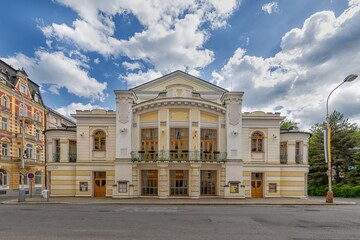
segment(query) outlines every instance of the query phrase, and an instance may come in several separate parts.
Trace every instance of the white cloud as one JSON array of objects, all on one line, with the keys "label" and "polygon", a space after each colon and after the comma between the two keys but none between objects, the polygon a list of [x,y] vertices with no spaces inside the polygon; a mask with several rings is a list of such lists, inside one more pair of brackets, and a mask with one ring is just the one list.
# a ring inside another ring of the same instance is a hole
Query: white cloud
[{"label": "white cloud", "polygon": [[136,62],[132,63],[128,62],[123,62],[122,65],[126,68],[124,69],[131,70],[131,71],[137,69],[141,69],[142,67],[142,65],[140,63]]},{"label": "white cloud", "polygon": [[[83,55],[79,55],[75,52],[73,52],[73,57],[77,56],[74,60],[66,56],[61,52],[49,52],[41,50],[36,50],[34,58],[30,58],[23,54],[17,54],[11,57],[3,58],[4,61],[16,68],[23,67],[29,75],[29,78],[34,80],[39,84],[51,84],[49,90],[55,94],[59,94],[59,89],[64,87],[71,93],[81,97],[91,98],[93,100],[97,100],[104,101],[106,96],[105,92],[107,85],[106,83],[101,83],[94,78],[90,77],[87,70],[88,66],[83,61]],[[80,59],[76,59],[80,57]]]},{"label": "white cloud", "polygon": [[[133,0],[109,1],[57,0],[57,2],[73,9],[80,16],[69,26],[63,23],[54,23],[48,26],[40,27],[48,40],[71,42],[84,51],[98,52],[106,57],[126,56],[132,60],[140,59],[152,65],[155,70],[164,74],[176,70],[192,71],[206,66],[214,60],[214,54],[211,50],[204,48],[204,44],[210,36],[208,32],[201,29],[204,24],[209,24],[212,29],[227,26],[226,21],[240,4],[240,0],[217,0],[201,1],[193,0],[171,1],[153,1]],[[133,14],[141,24],[144,29],[125,40],[119,39],[114,36],[116,26],[112,17],[122,14]]]},{"label": "white cloud", "polygon": [[276,13],[279,12],[278,2],[273,2],[275,1],[268,3],[263,5],[261,9],[264,12],[268,14]]},{"label": "white cloud", "polygon": [[86,104],[80,103],[72,103],[68,105],[58,108],[55,109],[57,112],[75,121],[76,121],[75,119],[71,117],[71,114],[75,114],[76,112],[76,110],[88,110],[99,109],[103,109],[102,107],[95,105],[89,104],[91,103]]},{"label": "white cloud", "polygon": [[[283,115],[288,115],[290,119],[300,122],[302,127],[306,128],[315,123],[324,121],[326,113],[326,99],[329,93],[350,73],[360,74],[360,4],[353,4],[337,18],[334,13],[329,11],[318,12],[307,19],[301,28],[292,29],[284,35],[281,41],[281,51],[273,57],[264,58],[247,55],[245,50],[240,48],[236,50],[234,54],[222,68],[221,70],[212,74],[217,83],[228,89],[232,86],[233,90],[244,91],[244,108],[255,110],[274,111],[279,104],[284,107],[280,110]],[[329,111],[335,110],[342,112],[352,120],[359,123],[360,115],[360,78],[351,83],[346,83],[331,96]]]},{"label": "white cloud", "polygon": [[129,73],[129,74],[125,76],[121,75],[119,76],[119,80],[126,81],[129,88],[131,88],[139,85],[148,81],[153,80],[162,76],[163,74],[159,72],[154,70],[150,70],[146,72],[144,72],[140,70],[136,73]]},{"label": "white cloud", "polygon": [[99,58],[95,58],[94,61],[95,64],[99,64],[100,62]]}]

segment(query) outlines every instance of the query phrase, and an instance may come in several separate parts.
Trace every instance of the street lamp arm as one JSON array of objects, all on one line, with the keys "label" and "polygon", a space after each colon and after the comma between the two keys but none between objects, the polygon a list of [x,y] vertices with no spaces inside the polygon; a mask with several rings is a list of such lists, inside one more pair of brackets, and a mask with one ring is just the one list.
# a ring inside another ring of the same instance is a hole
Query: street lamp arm
[{"label": "street lamp arm", "polygon": [[337,89],[343,84],[346,82],[344,81],[341,83],[331,91],[327,98],[326,113],[327,122],[329,125],[329,118],[328,105],[329,99],[333,92]]}]

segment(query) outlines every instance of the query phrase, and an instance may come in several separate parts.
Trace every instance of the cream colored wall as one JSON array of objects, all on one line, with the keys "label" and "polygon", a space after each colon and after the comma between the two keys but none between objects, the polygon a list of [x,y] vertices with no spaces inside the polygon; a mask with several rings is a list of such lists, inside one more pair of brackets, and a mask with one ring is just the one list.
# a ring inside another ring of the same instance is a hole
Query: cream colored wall
[{"label": "cream colored wall", "polygon": [[77,126],[77,162],[88,162],[90,158],[90,138],[89,127],[87,126]]},{"label": "cream colored wall", "polygon": [[[306,180],[305,176],[308,172],[308,168],[303,166],[297,166],[289,167],[282,165],[275,166],[268,165],[254,166],[244,165],[243,183],[245,186],[245,197],[251,197],[251,173],[263,173],[264,197],[294,197],[303,198],[307,197],[306,188]],[[269,183],[277,183],[277,193],[269,193]]]},{"label": "cream colored wall", "polygon": [[268,135],[267,140],[267,162],[271,164],[279,164],[280,162],[280,129],[278,128],[268,128],[267,131]]},{"label": "cream colored wall", "polygon": [[140,122],[157,122],[158,120],[158,113],[157,111],[154,111],[150,112],[144,113],[140,115]]},{"label": "cream colored wall", "polygon": [[189,121],[189,109],[170,109],[169,116],[169,120],[172,121]]},{"label": "cream colored wall", "polygon": [[201,115],[201,122],[206,123],[217,123],[218,121],[218,117],[217,115],[206,112],[203,112],[202,110]]}]

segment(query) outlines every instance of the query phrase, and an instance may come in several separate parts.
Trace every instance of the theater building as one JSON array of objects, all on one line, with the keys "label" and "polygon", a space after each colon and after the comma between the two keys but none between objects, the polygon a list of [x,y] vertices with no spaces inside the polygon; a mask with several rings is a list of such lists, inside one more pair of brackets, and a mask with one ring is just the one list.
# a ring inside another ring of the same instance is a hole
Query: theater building
[{"label": "theater building", "polygon": [[[181,71],[176,71],[128,90],[115,90],[116,100],[116,111],[95,110],[89,111],[78,111],[72,115],[77,121],[76,128],[61,128],[46,131],[48,155],[47,162],[48,184],[51,196],[75,196],[120,198],[153,197],[163,199],[176,197],[197,198],[211,197],[234,198],[293,197],[307,198],[308,150],[309,133],[280,130],[280,122],[285,118],[278,113],[252,112],[242,112],[243,92],[231,92]],[[70,158],[76,154],[75,160]]]}]

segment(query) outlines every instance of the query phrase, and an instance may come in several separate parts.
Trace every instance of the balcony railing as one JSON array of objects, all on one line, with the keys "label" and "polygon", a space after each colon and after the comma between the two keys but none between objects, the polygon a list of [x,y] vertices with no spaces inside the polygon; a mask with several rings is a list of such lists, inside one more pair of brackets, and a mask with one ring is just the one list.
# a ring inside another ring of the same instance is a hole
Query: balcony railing
[{"label": "balcony railing", "polygon": [[0,110],[4,113],[11,114],[11,109],[4,106],[0,105]]},{"label": "balcony railing", "polygon": [[74,163],[76,162],[77,158],[77,154],[75,153],[69,153],[69,162]]},{"label": "balcony railing", "polygon": [[303,156],[300,154],[296,154],[295,156],[295,160],[296,164],[302,164],[303,162]]},{"label": "balcony railing", "polygon": [[168,151],[163,150],[159,151],[131,151],[131,158],[133,162],[155,162],[159,161],[180,162],[226,162],[227,156],[227,152],[211,152],[201,151],[203,152],[195,151],[189,151],[185,150],[181,151],[172,150]]},{"label": "balcony railing", "polygon": [[33,159],[24,159],[25,166],[40,166],[44,165],[44,161]]},{"label": "balcony railing", "polygon": [[287,164],[287,154],[280,154],[280,163],[283,164]]},{"label": "balcony railing", "polygon": [[53,153],[53,161],[56,162],[60,162],[60,153]]}]

